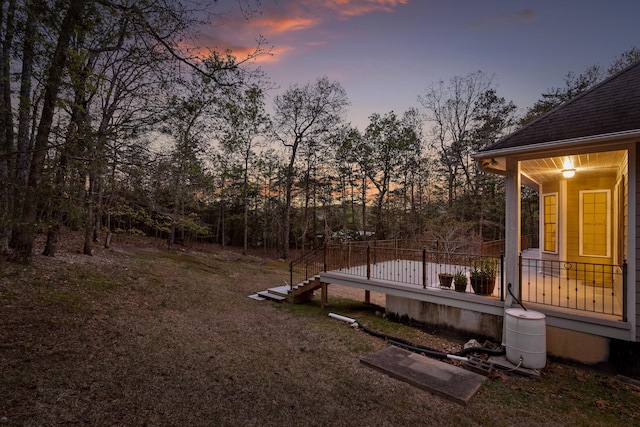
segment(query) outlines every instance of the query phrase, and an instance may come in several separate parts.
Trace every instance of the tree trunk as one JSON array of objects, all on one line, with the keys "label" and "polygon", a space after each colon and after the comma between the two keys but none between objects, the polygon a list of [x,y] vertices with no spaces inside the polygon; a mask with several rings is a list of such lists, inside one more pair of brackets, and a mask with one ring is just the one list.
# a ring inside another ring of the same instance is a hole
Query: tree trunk
[{"label": "tree trunk", "polygon": [[291,203],[291,199],[293,183],[293,158],[287,170],[286,184],[285,195],[285,206],[283,218],[283,251],[282,253],[285,260],[289,258],[290,234],[290,225]]},{"label": "tree trunk", "polygon": [[73,138],[76,136],[67,135],[67,141],[61,150],[59,165],[55,174],[54,189],[56,196],[53,201],[51,224],[48,228],[47,233],[47,238],[43,254],[46,256],[55,257],[58,239],[58,236],[63,217],[63,199],[65,191],[65,182],[68,160],[68,156],[67,154],[69,138]]},{"label": "tree trunk", "polygon": [[175,233],[176,229],[175,225],[175,221],[173,218],[172,221],[168,235],[167,240],[168,250],[171,251],[174,249],[175,239]]},{"label": "tree trunk", "polygon": [[111,216],[109,212],[107,212],[105,225],[107,232],[106,230],[106,235],[105,239],[104,246],[105,249],[109,249],[112,236],[111,225]]},{"label": "tree trunk", "polygon": [[245,158],[244,179],[243,186],[244,214],[243,223],[243,255],[247,255],[248,247],[248,212],[249,208],[248,203],[248,158],[246,155]]},{"label": "tree trunk", "polygon": [[56,215],[52,219],[53,223],[47,230],[47,237],[45,247],[42,254],[45,256],[55,257],[55,254],[57,246],[59,231],[60,227],[59,222],[59,218],[56,218]]},{"label": "tree trunk", "polygon": [[17,145],[17,155],[15,177],[16,189],[14,192],[14,197],[13,216],[16,221],[20,218],[24,204],[25,192],[24,190],[27,184],[29,168],[29,156],[27,154],[31,144],[30,132],[31,112],[31,95],[34,57],[34,41],[36,30],[36,22],[35,13],[29,11],[25,28],[25,38],[23,44],[22,64],[18,120]]},{"label": "tree trunk", "polygon": [[381,194],[378,201],[377,201],[375,210],[376,222],[375,230],[376,234],[376,239],[381,239],[385,238],[385,228],[383,222],[383,195]]},{"label": "tree trunk", "polygon": [[43,253],[46,256],[55,257],[58,235],[64,215],[64,199],[66,191],[65,185],[66,181],[69,161],[69,154],[72,146],[77,142],[79,135],[84,128],[85,120],[82,105],[85,93],[84,88],[80,88],[76,87],[70,122],[66,132],[64,143],[60,150],[60,159],[55,172],[53,187],[54,196],[51,201],[52,207],[52,214],[51,223],[47,231],[47,239]]},{"label": "tree trunk", "polygon": [[367,227],[366,216],[366,193],[367,191],[366,178],[367,177],[363,176],[362,181],[362,224],[363,236],[364,240],[368,240],[367,231],[366,232]]},{"label": "tree trunk", "polygon": [[307,240],[309,225],[309,203],[311,198],[310,185],[310,170],[309,163],[307,163],[307,168],[305,182],[305,198],[303,210],[303,215],[301,221],[302,228],[301,237],[301,247],[304,255],[305,249],[307,245]]},{"label": "tree trunk", "polygon": [[84,241],[83,254],[91,256],[93,255],[93,237],[94,217],[95,211],[94,213],[95,205],[94,201],[95,183],[96,179],[95,174],[90,171],[89,176],[89,188],[86,197],[86,205],[87,219],[85,225],[85,236]]},{"label": "tree trunk", "polygon": [[174,197],[173,204],[173,211],[171,217],[171,224],[167,242],[169,251],[175,250],[174,248],[176,237],[176,226],[177,220],[179,213],[179,195],[181,187],[181,180],[180,175],[181,171],[177,172],[178,176],[176,176]]},{"label": "tree trunk", "polygon": [[[7,154],[4,156],[0,156],[0,181],[6,183],[0,187],[0,218],[10,218],[12,199],[13,194],[9,185],[5,184],[10,182],[12,173],[11,168],[11,161],[9,155],[14,149],[13,126],[11,101],[10,68],[11,59],[10,55],[13,37],[13,29],[14,13],[16,5],[15,1],[10,1],[6,14],[6,23],[4,39],[2,45],[2,53],[0,71],[0,154]],[[10,228],[9,224],[4,221],[0,221],[0,253],[9,249]],[[3,12],[4,1],[0,7],[0,18],[2,18]]]},{"label": "tree trunk", "polygon": [[93,236],[92,238],[94,243],[98,243],[100,240],[102,226],[103,206],[102,202],[104,194],[104,182],[102,178],[102,174],[100,173],[97,178],[97,182],[96,184],[97,190],[94,198],[95,200],[95,214],[93,228]]},{"label": "tree trunk", "polygon": [[29,263],[32,255],[35,236],[38,204],[37,192],[40,186],[48,144],[60,86],[67,61],[67,52],[71,37],[75,28],[81,20],[85,4],[85,0],[71,0],[62,23],[56,46],[47,75],[43,106],[34,146],[34,151],[29,172],[25,202],[22,212],[20,223],[17,228],[15,241],[16,245],[13,260],[23,263]]},{"label": "tree trunk", "polygon": [[226,231],[225,222],[225,199],[226,197],[225,182],[224,174],[221,182],[222,190],[220,201],[219,222],[220,237],[220,241],[223,251],[226,243],[225,240],[225,235]]}]

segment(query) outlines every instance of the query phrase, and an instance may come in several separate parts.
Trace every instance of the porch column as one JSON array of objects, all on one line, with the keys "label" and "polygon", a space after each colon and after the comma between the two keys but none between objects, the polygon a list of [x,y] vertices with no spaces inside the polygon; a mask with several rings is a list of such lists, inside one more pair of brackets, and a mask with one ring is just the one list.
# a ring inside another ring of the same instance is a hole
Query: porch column
[{"label": "porch column", "polygon": [[[520,299],[519,290],[519,275],[518,260],[520,252],[521,226],[521,186],[520,163],[519,161],[507,158],[506,169],[506,185],[505,246],[504,262],[505,272],[505,288],[510,282],[512,285],[511,290],[516,297]],[[513,303],[513,299],[505,289],[506,298],[505,301],[505,309],[510,308]]]}]

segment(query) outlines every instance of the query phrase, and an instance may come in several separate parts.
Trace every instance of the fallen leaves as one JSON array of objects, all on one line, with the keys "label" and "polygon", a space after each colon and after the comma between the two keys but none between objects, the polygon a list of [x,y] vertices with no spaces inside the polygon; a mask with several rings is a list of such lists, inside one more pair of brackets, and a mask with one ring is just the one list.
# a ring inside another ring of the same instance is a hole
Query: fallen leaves
[{"label": "fallen leaves", "polygon": [[602,410],[608,409],[610,405],[608,404],[610,403],[603,399],[597,399],[592,402],[592,405],[597,407]]}]

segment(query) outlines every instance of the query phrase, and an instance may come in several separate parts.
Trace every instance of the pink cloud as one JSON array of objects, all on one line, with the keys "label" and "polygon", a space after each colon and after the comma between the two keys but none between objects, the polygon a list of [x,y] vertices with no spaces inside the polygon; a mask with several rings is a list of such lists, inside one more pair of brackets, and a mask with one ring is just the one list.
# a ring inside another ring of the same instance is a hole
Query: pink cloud
[{"label": "pink cloud", "polygon": [[325,7],[338,13],[341,17],[346,18],[364,15],[370,13],[382,11],[385,12],[393,12],[393,9],[401,5],[408,4],[410,0],[329,0],[322,3]]},{"label": "pink cloud", "polygon": [[316,19],[305,17],[296,17],[282,16],[280,17],[273,17],[258,21],[256,21],[254,25],[261,28],[270,33],[279,33],[297,31],[303,30],[317,25],[319,21]]},{"label": "pink cloud", "polygon": [[[271,51],[272,55],[264,55],[256,59],[257,62],[274,62],[295,49],[293,42],[287,41],[287,36],[319,26],[324,22],[334,19],[344,19],[376,12],[393,12],[394,8],[409,3],[410,0],[326,0],[322,2],[315,0],[281,0],[276,3],[276,7],[269,8],[265,5],[261,13],[253,15],[249,20],[238,14],[234,15],[225,15],[223,19],[218,22],[213,22],[208,30],[205,30],[201,40],[207,48],[222,51],[229,49],[238,58],[242,58],[251,53],[256,47],[256,38],[260,35],[264,35],[270,44],[277,40]],[[304,44],[307,48],[323,44],[325,42],[318,41]]]}]

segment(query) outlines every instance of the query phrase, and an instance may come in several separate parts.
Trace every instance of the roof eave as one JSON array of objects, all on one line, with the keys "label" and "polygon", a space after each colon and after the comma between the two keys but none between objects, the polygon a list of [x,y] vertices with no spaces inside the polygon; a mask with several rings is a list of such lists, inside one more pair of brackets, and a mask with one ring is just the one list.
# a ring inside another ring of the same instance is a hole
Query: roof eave
[{"label": "roof eave", "polygon": [[521,156],[541,152],[548,153],[558,151],[563,151],[569,148],[581,148],[587,144],[589,149],[603,148],[612,149],[611,144],[619,143],[624,144],[640,138],[640,129],[583,137],[533,144],[477,152],[472,154],[472,158],[476,160],[485,159],[494,157]]},{"label": "roof eave", "polygon": [[[521,173],[520,175],[522,184],[532,189],[537,192],[539,191],[540,185],[533,179],[529,176]],[[508,175],[506,170],[492,168],[483,164],[482,162],[478,162],[480,169],[485,172],[505,177],[509,176]]]}]

